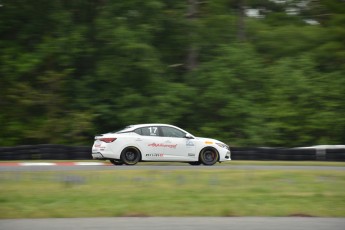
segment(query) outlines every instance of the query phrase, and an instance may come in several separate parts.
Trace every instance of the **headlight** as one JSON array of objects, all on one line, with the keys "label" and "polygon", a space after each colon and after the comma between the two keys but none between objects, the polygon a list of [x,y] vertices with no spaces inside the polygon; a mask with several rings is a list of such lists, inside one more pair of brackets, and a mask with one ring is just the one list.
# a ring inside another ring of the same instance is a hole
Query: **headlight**
[{"label": "headlight", "polygon": [[216,143],[217,145],[223,148],[229,149],[229,146],[225,144],[221,143]]}]

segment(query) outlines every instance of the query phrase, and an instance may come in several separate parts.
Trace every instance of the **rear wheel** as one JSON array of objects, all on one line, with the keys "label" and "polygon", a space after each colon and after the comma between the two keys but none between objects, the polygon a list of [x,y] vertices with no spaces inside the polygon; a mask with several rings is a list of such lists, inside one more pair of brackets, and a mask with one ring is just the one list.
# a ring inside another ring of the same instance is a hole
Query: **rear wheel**
[{"label": "rear wheel", "polygon": [[141,154],[139,150],[137,148],[133,147],[128,147],[123,150],[121,154],[121,161],[127,165],[134,165],[139,162],[141,158]]},{"label": "rear wheel", "polygon": [[205,165],[213,165],[218,161],[219,155],[217,151],[215,149],[211,148],[205,148],[207,149],[203,149],[200,154],[200,162],[204,164]]},{"label": "rear wheel", "polygon": [[110,162],[114,165],[123,165],[123,162],[120,160],[110,159]]}]

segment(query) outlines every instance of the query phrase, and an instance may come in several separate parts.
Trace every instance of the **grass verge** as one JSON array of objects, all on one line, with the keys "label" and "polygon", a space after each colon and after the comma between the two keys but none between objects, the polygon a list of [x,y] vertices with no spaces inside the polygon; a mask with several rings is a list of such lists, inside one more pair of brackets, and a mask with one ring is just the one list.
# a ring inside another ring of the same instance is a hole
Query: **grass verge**
[{"label": "grass verge", "polygon": [[345,173],[341,171],[335,171],[265,170],[247,170],[229,169],[209,170],[205,169],[196,170],[166,171],[158,170],[95,171],[47,172],[1,172],[0,177],[0,218],[36,218],[59,217],[137,216],[309,216],[332,217],[345,217]]}]

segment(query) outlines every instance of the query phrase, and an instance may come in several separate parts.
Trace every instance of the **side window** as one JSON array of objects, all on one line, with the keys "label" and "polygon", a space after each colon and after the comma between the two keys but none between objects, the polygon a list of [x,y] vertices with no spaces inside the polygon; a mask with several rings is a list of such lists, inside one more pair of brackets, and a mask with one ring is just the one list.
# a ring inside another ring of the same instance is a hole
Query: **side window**
[{"label": "side window", "polygon": [[181,138],[185,137],[186,133],[183,132],[177,129],[170,127],[161,127],[162,132],[164,137],[176,137]]},{"label": "side window", "polygon": [[143,129],[139,128],[135,130],[134,131],[134,132],[140,135],[142,135],[142,130]]},{"label": "side window", "polygon": [[141,135],[148,136],[159,136],[159,134],[158,127],[143,127],[145,128],[141,128]]}]

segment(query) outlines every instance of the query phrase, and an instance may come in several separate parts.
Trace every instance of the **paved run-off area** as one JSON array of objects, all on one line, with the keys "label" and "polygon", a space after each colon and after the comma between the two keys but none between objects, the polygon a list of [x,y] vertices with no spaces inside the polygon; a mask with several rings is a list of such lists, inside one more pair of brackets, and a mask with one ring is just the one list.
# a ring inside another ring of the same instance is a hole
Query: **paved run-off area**
[{"label": "paved run-off area", "polygon": [[113,218],[83,218],[29,219],[0,220],[0,229],[13,230],[51,230],[70,229],[79,230],[91,229],[95,230],[99,229],[106,230],[120,229],[133,230],[174,230],[178,229],[189,230],[207,230],[212,229],[223,230],[244,230],[248,229],[253,230],[314,230],[344,230],[345,224],[345,218],[322,218],[300,217],[117,217]]}]

